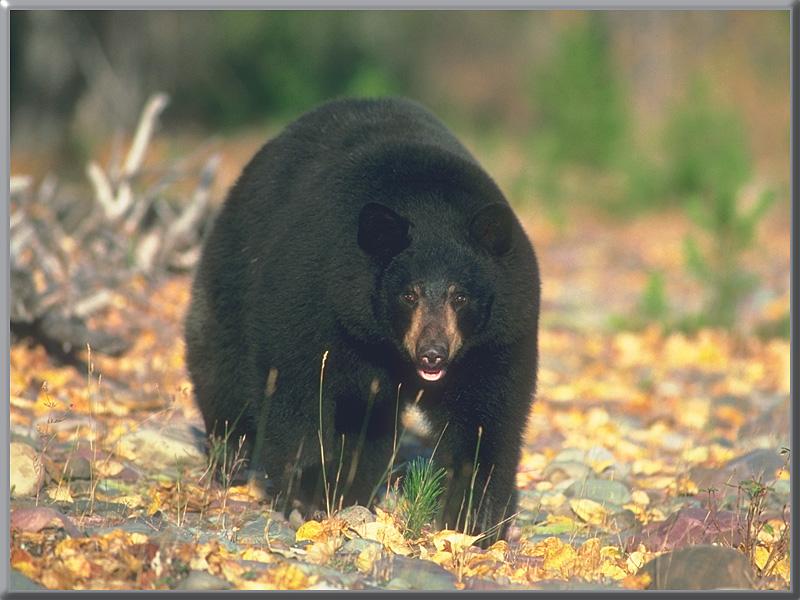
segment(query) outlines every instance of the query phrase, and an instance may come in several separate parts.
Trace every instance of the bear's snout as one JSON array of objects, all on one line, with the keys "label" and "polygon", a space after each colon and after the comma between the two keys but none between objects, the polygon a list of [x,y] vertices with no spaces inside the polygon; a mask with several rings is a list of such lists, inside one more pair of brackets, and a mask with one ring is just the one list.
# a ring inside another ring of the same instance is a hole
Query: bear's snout
[{"label": "bear's snout", "polygon": [[442,378],[445,373],[449,357],[449,347],[442,339],[435,339],[433,340],[421,340],[416,353],[416,360],[420,377],[427,381],[436,381]]}]

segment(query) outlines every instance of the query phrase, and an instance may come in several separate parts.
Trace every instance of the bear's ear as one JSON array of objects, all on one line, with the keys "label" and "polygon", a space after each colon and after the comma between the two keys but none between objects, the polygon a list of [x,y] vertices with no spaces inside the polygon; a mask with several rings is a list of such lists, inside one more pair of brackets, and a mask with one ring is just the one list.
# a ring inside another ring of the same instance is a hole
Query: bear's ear
[{"label": "bear's ear", "polygon": [[500,256],[505,254],[510,250],[512,242],[512,232],[513,216],[509,207],[501,203],[493,203],[481,209],[473,216],[469,226],[470,237],[474,242],[495,256]]},{"label": "bear's ear", "polygon": [[410,244],[409,229],[411,222],[382,204],[371,202],[362,207],[359,217],[358,244],[367,254],[384,259],[390,258],[407,248]]}]

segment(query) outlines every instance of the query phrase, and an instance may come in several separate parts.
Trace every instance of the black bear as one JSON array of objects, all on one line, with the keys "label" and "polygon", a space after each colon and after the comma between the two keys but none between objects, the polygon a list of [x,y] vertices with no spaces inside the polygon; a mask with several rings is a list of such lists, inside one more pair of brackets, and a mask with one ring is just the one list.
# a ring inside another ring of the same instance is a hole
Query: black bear
[{"label": "black bear", "polygon": [[449,470],[439,525],[503,532],[516,507],[515,477],[524,429],[535,389],[540,281],[534,250],[501,191],[473,157],[438,119],[415,102],[400,99],[344,100],[331,101],[302,116],[259,150],[236,181],[210,232],[196,274],[186,326],[187,364],[207,431],[234,441],[244,436],[251,469],[274,496],[320,507],[324,480],[329,501],[368,503],[385,480],[397,444],[397,414],[410,402],[417,402],[439,443],[433,459]]}]

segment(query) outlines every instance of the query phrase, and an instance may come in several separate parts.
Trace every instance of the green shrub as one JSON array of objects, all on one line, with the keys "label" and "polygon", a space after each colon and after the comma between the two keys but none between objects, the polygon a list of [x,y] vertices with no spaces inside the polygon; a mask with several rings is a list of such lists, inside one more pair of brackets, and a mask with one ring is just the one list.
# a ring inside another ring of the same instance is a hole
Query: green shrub
[{"label": "green shrub", "polygon": [[629,116],[622,89],[611,55],[608,27],[603,14],[591,12],[577,24],[565,30],[557,41],[553,57],[534,73],[532,84],[533,97],[539,118],[534,144],[538,154],[554,164],[574,163],[596,167],[606,167],[614,161],[625,138]]},{"label": "green shrub", "polygon": [[[746,136],[739,116],[711,102],[706,86],[697,78],[690,87],[687,97],[674,109],[666,127],[664,139],[665,167],[665,176],[672,194],[688,199],[695,195],[703,196],[707,201],[710,196],[734,197],[751,176],[751,163]],[[717,207],[723,210],[733,205],[728,200],[716,203]]]},{"label": "green shrub", "polygon": [[401,514],[406,524],[406,536],[412,538],[419,536],[423,526],[432,522],[440,508],[440,497],[444,490],[443,481],[446,472],[444,468],[434,469],[432,461],[422,458],[417,458],[410,463],[403,483],[401,496],[399,502]]}]

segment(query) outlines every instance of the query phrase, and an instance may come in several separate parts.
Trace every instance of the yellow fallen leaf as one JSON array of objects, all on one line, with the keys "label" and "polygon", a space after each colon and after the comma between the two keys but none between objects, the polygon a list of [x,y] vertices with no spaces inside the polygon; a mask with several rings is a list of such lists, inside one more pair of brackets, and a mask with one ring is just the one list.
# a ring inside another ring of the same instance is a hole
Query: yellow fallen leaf
[{"label": "yellow fallen leaf", "polygon": [[505,561],[509,551],[509,544],[504,540],[499,540],[487,549],[487,554],[491,555],[496,561],[501,562]]},{"label": "yellow fallen leaf", "polygon": [[624,579],[630,575],[623,569],[614,563],[612,562],[603,562],[600,569],[600,573],[604,576],[616,580],[620,580]]},{"label": "yellow fallen leaf", "polygon": [[754,561],[757,567],[763,570],[769,558],[770,553],[768,549],[761,545],[757,545],[754,550]]},{"label": "yellow fallen leaf", "polygon": [[682,409],[675,413],[676,418],[680,424],[692,429],[701,430],[707,424],[710,414],[710,401],[705,398],[691,398],[684,401]]},{"label": "yellow fallen leaf", "polygon": [[566,501],[566,497],[560,491],[555,493],[547,493],[543,494],[541,498],[540,503],[543,508],[558,508]]},{"label": "yellow fallen leaf", "polygon": [[379,546],[370,545],[359,553],[355,563],[359,572],[366,573],[370,571],[373,565],[382,555],[382,550]]},{"label": "yellow fallen leaf", "polygon": [[543,562],[542,567],[546,574],[551,577],[568,578],[572,575],[578,555],[574,548],[570,545],[555,537],[550,537],[536,544],[534,550],[534,556],[543,556]]},{"label": "yellow fallen leaf", "polygon": [[706,462],[709,458],[709,448],[705,446],[700,446],[693,448],[689,448],[683,451],[681,456],[682,460],[692,464],[696,464]]},{"label": "yellow fallen leaf", "polygon": [[650,585],[652,578],[650,574],[646,572],[642,572],[635,575],[629,575],[621,581],[621,586],[625,589],[645,589]]},{"label": "yellow fallen leaf", "polygon": [[636,459],[631,468],[633,475],[644,475],[648,476],[653,475],[662,470],[662,464],[648,459]]},{"label": "yellow fallen leaf", "polygon": [[373,522],[360,524],[352,529],[361,537],[379,542],[386,548],[390,550],[394,553],[406,556],[413,552],[407,541],[399,529],[392,515],[376,507],[377,520]]},{"label": "yellow fallen leaf", "polygon": [[123,469],[124,465],[118,461],[109,459],[111,460],[97,460],[94,466],[100,478],[101,477],[107,478],[110,477],[114,477],[120,473]]},{"label": "yellow fallen leaf", "polygon": [[342,544],[342,538],[338,536],[334,537],[329,537],[315,541],[311,546],[307,548],[306,560],[313,564],[320,565],[324,565],[328,563]]},{"label": "yellow fallen leaf", "polygon": [[81,578],[89,578],[91,574],[91,564],[85,556],[81,554],[75,554],[61,560],[64,566],[74,577]]},{"label": "yellow fallen leaf", "polygon": [[317,576],[307,576],[300,568],[289,562],[278,567],[267,572],[269,580],[276,586],[276,589],[289,590],[306,589],[317,582]]},{"label": "yellow fallen leaf", "polygon": [[641,490],[634,490],[631,494],[631,498],[634,503],[640,506],[648,506],[650,502],[649,495],[645,491]]},{"label": "yellow fallen leaf", "polygon": [[11,566],[22,573],[29,578],[36,579],[39,577],[39,570],[36,565],[32,556],[26,551],[16,547],[12,547],[11,551],[10,562]]},{"label": "yellow fallen leaf", "polygon": [[149,539],[147,535],[137,532],[129,532],[128,535],[128,540],[130,544],[142,544],[147,543]]},{"label": "yellow fallen leaf", "polygon": [[323,535],[324,529],[320,522],[313,520],[308,520],[296,531],[296,541],[313,541]]},{"label": "yellow fallen leaf", "polygon": [[250,547],[242,551],[241,557],[243,560],[247,560],[265,563],[271,563],[276,561],[275,555],[261,549]]},{"label": "yellow fallen leaf", "polygon": [[58,502],[73,503],[74,501],[69,489],[67,486],[59,486],[57,487],[48,489],[47,493],[51,500]]},{"label": "yellow fallen leaf", "polygon": [[675,477],[664,475],[656,476],[648,477],[638,480],[637,484],[642,488],[656,490],[661,490],[669,488],[675,484]]},{"label": "yellow fallen leaf", "polygon": [[139,508],[144,506],[145,502],[144,498],[138,494],[130,494],[128,495],[114,496],[114,501],[118,503],[123,504],[127,507],[131,509]]},{"label": "yellow fallen leaf", "polygon": [[609,511],[601,504],[592,500],[584,498],[578,499],[571,499],[569,503],[571,508],[576,515],[584,521],[593,525],[602,526],[609,515]]},{"label": "yellow fallen leaf", "polygon": [[480,537],[468,535],[454,530],[443,530],[436,533],[432,538],[432,542],[438,551],[450,552],[452,554],[457,554],[473,545]]},{"label": "yellow fallen leaf", "polygon": [[223,576],[227,580],[234,582],[238,582],[246,571],[247,569],[238,561],[231,559],[220,560],[218,564],[219,574]]},{"label": "yellow fallen leaf", "polygon": [[627,569],[630,574],[636,574],[640,568],[644,565],[646,561],[644,553],[639,551],[635,551],[630,553],[627,559],[626,563]]},{"label": "yellow fallen leaf", "polygon": [[784,579],[787,583],[790,582],[791,571],[790,564],[789,556],[787,554],[782,560],[777,563],[773,571],[773,573]]}]

